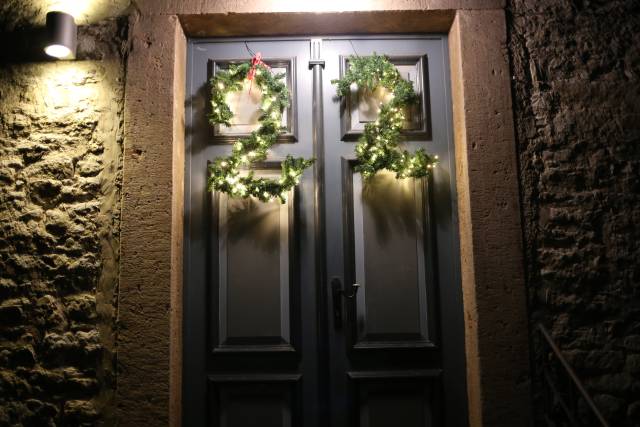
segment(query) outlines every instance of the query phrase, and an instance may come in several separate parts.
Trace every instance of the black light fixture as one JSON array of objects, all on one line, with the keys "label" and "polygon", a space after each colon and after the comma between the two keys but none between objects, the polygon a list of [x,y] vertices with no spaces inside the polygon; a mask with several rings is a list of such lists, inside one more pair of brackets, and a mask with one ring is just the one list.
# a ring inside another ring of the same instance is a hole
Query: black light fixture
[{"label": "black light fixture", "polygon": [[76,54],[77,40],[77,26],[72,15],[58,11],[47,12],[46,18],[47,36],[47,44],[44,49],[45,53],[50,56],[60,59],[74,59]]}]

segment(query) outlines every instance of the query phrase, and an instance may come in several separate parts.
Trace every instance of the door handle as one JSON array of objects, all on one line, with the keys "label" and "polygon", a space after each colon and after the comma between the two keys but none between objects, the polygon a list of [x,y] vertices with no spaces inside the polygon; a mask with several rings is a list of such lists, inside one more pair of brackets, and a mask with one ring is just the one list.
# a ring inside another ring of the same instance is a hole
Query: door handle
[{"label": "door handle", "polygon": [[353,284],[351,287],[351,293],[347,294],[343,288],[342,283],[339,277],[332,277],[331,284],[333,307],[334,325],[335,329],[341,329],[343,321],[342,297],[349,299],[353,299],[357,294],[360,284]]}]

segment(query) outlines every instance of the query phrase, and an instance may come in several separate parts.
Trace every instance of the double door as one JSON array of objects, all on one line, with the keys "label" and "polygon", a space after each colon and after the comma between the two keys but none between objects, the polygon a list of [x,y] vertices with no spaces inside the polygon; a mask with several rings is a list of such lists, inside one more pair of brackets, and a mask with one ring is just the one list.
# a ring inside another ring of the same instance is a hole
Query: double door
[{"label": "double door", "polygon": [[[186,426],[290,427],[459,426],[467,425],[462,313],[447,50],[445,36],[359,37],[203,40],[190,40],[188,52],[185,232],[183,415]],[[231,127],[211,127],[207,121],[210,77],[232,63],[250,60],[250,52],[259,52],[273,71],[282,73],[291,94],[291,105],[283,114],[282,132],[267,161],[254,165],[256,175],[279,176],[280,161],[287,155],[317,159],[284,203],[232,198],[206,189],[207,165],[212,159],[229,154],[234,140],[255,130],[260,90],[235,92],[226,99],[235,113]],[[406,114],[404,147],[413,150],[422,147],[441,159],[431,178],[398,180],[385,171],[366,181],[355,171],[355,145],[367,122],[376,120],[377,108],[386,94],[354,90],[346,99],[338,99],[330,80],[339,78],[349,66],[349,55],[386,54],[405,78],[412,81],[421,101]]]}]

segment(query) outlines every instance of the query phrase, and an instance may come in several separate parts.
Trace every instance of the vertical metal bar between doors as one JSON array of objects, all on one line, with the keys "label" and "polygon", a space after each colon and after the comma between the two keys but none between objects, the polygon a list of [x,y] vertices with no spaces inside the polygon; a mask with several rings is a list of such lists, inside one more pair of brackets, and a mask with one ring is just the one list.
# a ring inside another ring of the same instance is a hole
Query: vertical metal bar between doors
[{"label": "vertical metal bar between doors", "polygon": [[313,70],[312,121],[312,131],[313,149],[315,160],[314,173],[315,190],[314,194],[315,216],[315,228],[316,275],[318,343],[319,355],[318,361],[320,374],[318,375],[320,400],[318,426],[329,426],[329,382],[328,378],[329,366],[327,311],[326,272],[326,251],[324,181],[324,123],[322,74],[325,63],[322,57],[322,39],[310,39],[310,54],[309,69]]}]

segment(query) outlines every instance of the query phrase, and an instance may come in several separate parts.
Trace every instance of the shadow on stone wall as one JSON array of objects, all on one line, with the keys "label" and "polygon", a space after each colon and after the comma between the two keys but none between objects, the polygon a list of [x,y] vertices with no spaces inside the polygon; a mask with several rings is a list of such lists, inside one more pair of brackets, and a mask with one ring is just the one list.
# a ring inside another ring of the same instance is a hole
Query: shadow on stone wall
[{"label": "shadow on stone wall", "polygon": [[[611,425],[631,427],[640,425],[640,71],[640,3],[633,0],[597,1],[541,1],[511,0],[508,7],[510,48],[513,75],[514,105],[518,146],[531,323],[544,322]],[[537,369],[542,355],[540,342],[533,340]]]}]

